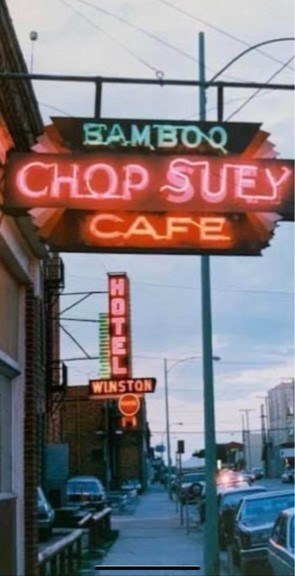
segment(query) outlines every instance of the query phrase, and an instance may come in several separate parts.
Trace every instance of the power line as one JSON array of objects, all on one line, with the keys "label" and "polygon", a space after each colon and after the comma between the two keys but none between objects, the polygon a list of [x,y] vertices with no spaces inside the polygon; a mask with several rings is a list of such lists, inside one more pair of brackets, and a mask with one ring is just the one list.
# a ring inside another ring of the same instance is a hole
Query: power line
[{"label": "power line", "polygon": [[[246,101],[242,104],[227,117],[226,121],[230,120],[230,119],[243,109],[250,101],[254,99],[261,90],[259,87],[252,95],[246,99]],[[286,68],[289,63],[293,60],[294,60],[294,56],[293,56],[273,74],[270,76],[266,82],[266,84],[270,83],[282,70]]]},{"label": "power line", "polygon": [[198,62],[198,59],[194,57],[190,54],[184,51],[167,41],[162,39],[156,35],[133,23],[121,16],[115,14],[110,11],[94,5],[86,0],[75,0],[81,3],[94,9],[95,10],[110,16],[118,21],[123,23],[140,32],[152,39],[173,50],[195,62]]},{"label": "power line", "polygon": [[[251,44],[232,34],[216,26],[205,20],[193,15],[182,8],[177,7],[166,0],[156,0],[159,2],[166,5],[193,20],[200,22],[206,26],[229,38],[238,42],[248,47],[251,47]],[[282,64],[282,61],[258,48],[257,47],[256,51],[268,58],[281,64]]]},{"label": "power line", "polygon": [[[276,291],[268,290],[262,290],[244,289],[236,288],[238,289],[216,288],[212,287],[212,292],[238,293],[261,294],[266,294],[282,296],[293,296],[293,292],[289,292],[281,290]],[[174,284],[163,284],[151,282],[145,282],[133,281],[133,285],[138,285],[150,287],[169,288],[173,288],[185,290],[200,291],[200,288],[193,286],[189,286]],[[92,279],[105,280],[96,276],[87,276],[87,279]],[[69,277],[76,278],[81,278],[81,275],[70,274]],[[65,294],[63,292],[62,296]],[[85,278],[85,275],[82,277]]]},{"label": "power line", "polygon": [[116,37],[105,30],[86,17],[83,13],[76,9],[70,4],[65,0],[60,0],[58,1],[66,6],[90,25],[100,32],[106,36],[110,38],[128,53],[133,56],[137,60],[156,73],[160,72],[159,70],[137,54],[133,51],[128,48],[123,42],[119,41]]}]

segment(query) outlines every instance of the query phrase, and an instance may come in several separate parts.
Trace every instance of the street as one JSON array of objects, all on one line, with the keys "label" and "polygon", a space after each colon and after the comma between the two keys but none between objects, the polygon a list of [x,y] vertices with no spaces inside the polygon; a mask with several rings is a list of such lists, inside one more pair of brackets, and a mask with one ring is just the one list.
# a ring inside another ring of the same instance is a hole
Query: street
[{"label": "street", "polygon": [[[79,576],[120,576],[130,575],[132,567],[136,567],[136,576],[149,576],[152,572],[158,576],[179,576],[186,565],[185,572],[188,576],[198,575],[205,576],[203,560],[204,530],[192,505],[187,512],[184,508],[181,522],[181,510],[178,504],[174,501],[169,500],[167,491],[160,483],[151,486],[147,492],[139,497],[138,504],[133,511],[113,516],[112,527],[119,530],[119,537],[106,554],[95,557],[84,563]],[[242,576],[241,570],[233,564],[230,551],[220,552],[220,576]],[[281,483],[278,479],[264,480],[257,481],[257,485],[263,485],[272,490],[290,490],[290,485]],[[265,567],[256,565],[243,576],[257,576],[259,569],[259,576],[269,576]],[[130,566],[125,570],[116,570],[115,566]],[[200,566],[199,570],[190,566]],[[155,572],[156,565],[160,569]]]}]

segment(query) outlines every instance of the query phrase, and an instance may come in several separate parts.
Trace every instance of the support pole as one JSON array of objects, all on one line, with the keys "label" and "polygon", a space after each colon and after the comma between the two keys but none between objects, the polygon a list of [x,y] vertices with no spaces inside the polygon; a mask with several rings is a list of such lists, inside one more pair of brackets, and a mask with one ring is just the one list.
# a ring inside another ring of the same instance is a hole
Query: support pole
[{"label": "support pole", "polygon": [[[218,519],[217,513],[216,472],[216,452],[215,429],[214,402],[213,364],[212,335],[211,301],[210,284],[210,269],[209,256],[202,254],[201,261],[202,318],[203,360],[204,402],[205,440],[205,460],[206,482],[206,513],[205,530],[204,553],[204,572],[206,576],[219,576]],[[205,48],[204,33],[199,33],[199,78],[200,82],[199,103],[199,114],[201,122],[206,120],[205,63]]]},{"label": "support pole", "polygon": [[171,458],[170,435],[170,430],[169,411],[168,388],[168,369],[167,360],[168,359],[164,358],[164,378],[165,400],[165,404],[166,426],[166,436],[168,467],[168,491],[170,500],[172,498],[171,489]]}]

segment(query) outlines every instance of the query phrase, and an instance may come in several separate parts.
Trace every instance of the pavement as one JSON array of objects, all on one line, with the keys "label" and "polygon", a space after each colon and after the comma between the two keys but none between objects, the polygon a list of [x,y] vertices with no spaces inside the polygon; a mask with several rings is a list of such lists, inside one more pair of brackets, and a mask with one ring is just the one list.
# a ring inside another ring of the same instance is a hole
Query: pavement
[{"label": "pavement", "polygon": [[[205,576],[203,561],[203,528],[199,523],[196,513],[188,522],[188,516],[184,515],[181,523],[180,510],[175,501],[170,500],[166,490],[161,484],[154,484],[142,495],[138,497],[138,503],[132,512],[119,515],[112,515],[112,528],[119,531],[119,535],[105,556],[91,559],[86,570],[81,571],[80,576],[200,576]],[[227,576],[223,565],[219,576]]]}]

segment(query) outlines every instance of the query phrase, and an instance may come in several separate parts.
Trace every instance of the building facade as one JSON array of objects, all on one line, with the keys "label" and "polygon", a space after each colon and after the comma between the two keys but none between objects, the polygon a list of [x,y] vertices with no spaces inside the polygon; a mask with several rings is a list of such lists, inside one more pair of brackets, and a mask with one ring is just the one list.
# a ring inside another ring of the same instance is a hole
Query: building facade
[{"label": "building facade", "polygon": [[281,474],[285,466],[294,466],[294,379],[287,379],[268,391],[267,395],[268,419],[268,447],[270,472],[271,476],[277,476]]},{"label": "building facade", "polygon": [[146,488],[148,481],[148,476],[150,452],[149,447],[149,431],[146,419],[144,398],[138,417],[136,426],[122,426],[122,417],[118,410],[117,400],[106,400],[90,399],[87,385],[80,386],[68,386],[63,404],[62,423],[62,442],[69,445],[69,476],[84,474],[98,476],[107,489],[118,489],[122,482],[136,476]]}]

